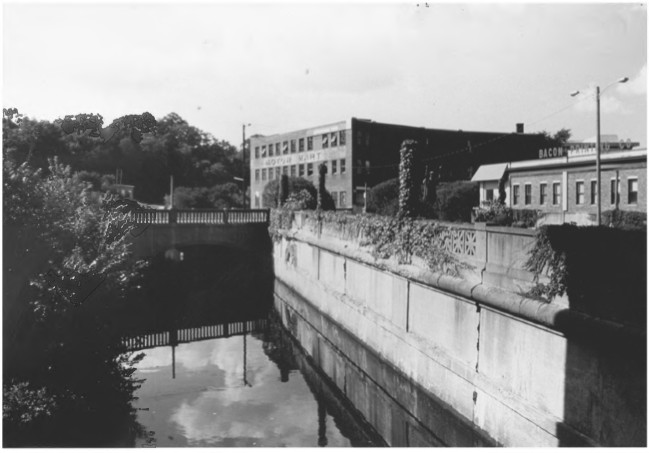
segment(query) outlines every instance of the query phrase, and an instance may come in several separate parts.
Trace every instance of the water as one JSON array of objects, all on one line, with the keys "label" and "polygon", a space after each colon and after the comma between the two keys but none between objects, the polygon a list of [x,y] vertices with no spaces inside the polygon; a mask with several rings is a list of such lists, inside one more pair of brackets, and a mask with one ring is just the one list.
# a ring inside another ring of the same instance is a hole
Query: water
[{"label": "water", "polygon": [[[137,438],[137,445],[153,445],[161,447],[306,447],[329,446],[333,447],[368,446],[380,444],[378,440],[372,442],[369,435],[347,438],[336,425],[345,420],[335,420],[322,396],[312,391],[303,374],[294,364],[293,350],[277,351],[284,346],[272,341],[273,334],[269,329],[282,329],[273,323],[266,331],[227,338],[209,339],[176,346],[173,352],[171,346],[146,349],[146,358],[139,363],[137,375],[147,380],[137,392],[138,422],[144,426],[147,435]],[[278,357],[284,356],[284,363],[275,363],[269,355],[274,353]]]},{"label": "water", "polygon": [[344,410],[335,390],[309,362],[301,349],[291,338],[272,311],[272,273],[268,272],[270,263],[223,249],[185,249],[185,261],[180,263],[157,261],[151,266],[141,295],[128,302],[137,307],[128,327],[130,348],[143,351],[145,356],[136,366],[135,378],[145,380],[135,394],[136,421],[142,427],[132,446],[183,447],[316,447],[380,446],[385,444],[353,411]]}]

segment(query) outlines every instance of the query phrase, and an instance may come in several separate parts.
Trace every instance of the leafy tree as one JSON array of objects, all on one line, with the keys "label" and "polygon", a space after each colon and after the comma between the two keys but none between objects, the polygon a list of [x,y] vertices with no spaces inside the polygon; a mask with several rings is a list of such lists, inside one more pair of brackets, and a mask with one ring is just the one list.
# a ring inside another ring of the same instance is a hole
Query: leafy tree
[{"label": "leafy tree", "polygon": [[368,191],[367,208],[368,212],[374,212],[382,215],[391,216],[396,216],[398,211],[399,183],[399,178],[394,178],[378,184]]},{"label": "leafy tree", "polygon": [[[295,195],[305,190],[309,193],[315,201],[317,198],[317,190],[311,182],[301,177],[288,177],[288,196]],[[264,207],[274,208],[278,207],[279,184],[279,180],[275,179],[267,183],[262,192],[262,201]],[[325,191],[323,195],[324,199],[323,202],[326,207],[325,209],[333,209],[334,204],[333,199],[329,193]]]}]

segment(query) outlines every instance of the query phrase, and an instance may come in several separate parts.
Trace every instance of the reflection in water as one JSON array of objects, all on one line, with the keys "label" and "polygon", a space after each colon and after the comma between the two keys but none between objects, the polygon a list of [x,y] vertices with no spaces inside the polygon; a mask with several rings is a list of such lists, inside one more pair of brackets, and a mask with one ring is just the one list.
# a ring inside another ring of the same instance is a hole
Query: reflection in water
[{"label": "reflection in water", "polygon": [[315,374],[308,376],[299,371],[298,349],[290,346],[281,325],[268,319],[272,304],[272,270],[270,257],[243,256],[237,251],[225,249],[184,248],[184,261],[176,262],[160,259],[153,261],[139,291],[126,301],[131,315],[122,326],[126,344],[133,350],[142,350],[146,356],[137,366],[136,378],[146,379],[136,394],[137,421],[145,428],[133,446],[217,446],[222,447],[251,446],[290,446],[297,447],[371,445],[382,444],[378,438],[372,441],[370,435],[359,433],[356,424],[345,432],[337,426],[351,423],[340,418],[332,423],[331,404],[320,394],[313,391]]},{"label": "reflection in water", "polygon": [[137,394],[138,421],[154,434],[155,446],[197,446],[228,447],[245,446],[280,447],[351,446],[350,441],[333,425],[326,431],[326,419],[331,417],[321,399],[312,394],[303,376],[295,370],[280,369],[266,354],[266,350],[277,351],[277,345],[263,340],[270,335],[260,334],[201,341],[177,346],[176,352],[177,378],[172,380],[170,348],[161,347],[147,351],[147,357],[138,365],[138,374],[147,379]]}]

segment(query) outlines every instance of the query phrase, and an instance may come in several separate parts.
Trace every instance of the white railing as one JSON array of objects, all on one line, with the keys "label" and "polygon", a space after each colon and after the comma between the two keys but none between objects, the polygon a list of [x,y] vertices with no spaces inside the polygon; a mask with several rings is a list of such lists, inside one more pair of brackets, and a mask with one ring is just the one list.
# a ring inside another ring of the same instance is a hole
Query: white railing
[{"label": "white railing", "polygon": [[134,211],[128,214],[131,220],[138,224],[187,224],[214,225],[237,224],[264,224],[269,222],[269,210],[265,209],[255,209],[253,210],[161,210]]}]

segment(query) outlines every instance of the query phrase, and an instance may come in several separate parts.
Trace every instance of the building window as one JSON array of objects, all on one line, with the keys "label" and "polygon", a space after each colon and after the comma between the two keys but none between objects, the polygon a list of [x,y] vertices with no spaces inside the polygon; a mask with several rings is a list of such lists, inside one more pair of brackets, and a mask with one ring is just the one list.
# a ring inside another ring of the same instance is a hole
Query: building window
[{"label": "building window", "polygon": [[617,182],[615,179],[611,179],[610,192],[610,203],[613,205],[619,204],[619,200],[620,182],[618,178]]},{"label": "building window", "polygon": [[261,157],[263,158],[267,156],[267,149],[266,145],[262,145],[261,150]]},{"label": "building window", "polygon": [[259,158],[260,156],[259,152],[260,152],[259,146],[256,146],[255,149],[255,158]]},{"label": "building window", "polygon": [[289,148],[288,141],[284,141],[282,145],[283,154],[288,154],[289,150]]},{"label": "building window", "polygon": [[274,146],[273,144],[269,144],[268,147],[269,151],[268,154],[269,156],[273,156],[274,154]]},{"label": "building window", "polygon": [[357,131],[356,134],[356,144],[358,145],[362,145],[363,134],[362,131]]},{"label": "building window", "polygon": [[329,147],[328,140],[328,134],[322,134],[322,148],[327,148]]},{"label": "building window", "polygon": [[293,138],[290,142],[290,151],[291,153],[295,153],[296,151],[296,140],[294,139]]},{"label": "building window", "polygon": [[282,174],[287,175],[288,175],[288,170],[289,172],[288,166],[283,166],[282,169]]},{"label": "building window", "polygon": [[266,181],[267,177],[267,169],[263,168],[265,169],[262,169],[261,174],[262,181]]},{"label": "building window", "polygon": [[300,173],[298,173],[300,177],[304,176],[305,172],[305,165],[303,164],[299,164],[298,171]]},{"label": "building window", "polygon": [[553,185],[553,205],[558,205],[560,204],[561,194],[561,184],[558,182],[554,182]]},{"label": "building window", "polygon": [[275,170],[275,179],[280,179],[281,171],[281,167],[276,167]]},{"label": "building window", "polygon": [[338,133],[336,132],[332,132],[330,135],[330,146],[333,147],[337,147],[338,145]]},{"label": "building window", "polygon": [[494,193],[493,189],[487,189],[486,192],[486,201],[493,201],[494,197]]},{"label": "building window", "polygon": [[337,174],[337,162],[336,160],[332,160],[332,175],[335,174]]},{"label": "building window", "polygon": [[312,163],[308,163],[307,166],[307,176],[312,176],[313,174],[313,165]]},{"label": "building window", "polygon": [[297,169],[296,170],[296,165],[291,165],[290,168],[290,176],[295,178]]},{"label": "building window", "polygon": [[629,178],[628,181],[628,204],[637,204],[638,202],[638,179],[636,178]]},{"label": "building window", "polygon": [[336,208],[338,207],[338,196],[337,192],[331,192],[332,199]]},{"label": "building window", "polygon": [[520,188],[518,184],[514,185],[513,186],[513,205],[517,205],[519,204],[520,194]]},{"label": "building window", "polygon": [[541,183],[540,186],[540,204],[543,205],[546,203],[547,195],[547,184],[545,183]]},{"label": "building window", "polygon": [[309,137],[307,137],[307,150],[312,150],[313,148],[313,137],[311,136]]},{"label": "building window", "polygon": [[525,184],[524,188],[525,192],[524,197],[525,195],[525,201],[524,199],[525,205],[530,205],[532,201],[532,188],[531,184]]},{"label": "building window", "polygon": [[346,170],[346,159],[340,159],[340,172],[341,174],[345,174]]},{"label": "building window", "polygon": [[339,200],[340,198],[339,207],[341,208],[345,208],[346,206],[346,193],[345,191],[341,191],[339,194]]},{"label": "building window", "polygon": [[345,132],[347,131],[340,131],[339,134],[339,145],[345,145],[346,141],[346,136]]},{"label": "building window", "polygon": [[256,193],[255,196],[255,207],[258,208],[260,207],[260,197],[258,193]]},{"label": "building window", "polygon": [[298,142],[298,152],[303,152],[304,150],[304,138],[300,138]]},{"label": "building window", "polygon": [[257,169],[255,171],[255,181],[259,181],[260,175],[260,171],[261,170]]},{"label": "building window", "polygon": [[[281,155],[282,151],[281,153],[280,143],[276,143],[276,155]],[[288,150],[286,149],[284,153],[285,154],[287,154]]]},{"label": "building window", "polygon": [[591,205],[595,205],[597,202],[597,181],[595,180],[591,180],[590,191],[591,196],[590,197],[590,201]]},{"label": "building window", "polygon": [[584,196],[585,198],[584,187],[584,182],[582,181],[577,181],[576,184],[576,204],[580,205],[585,203],[585,201]]}]

